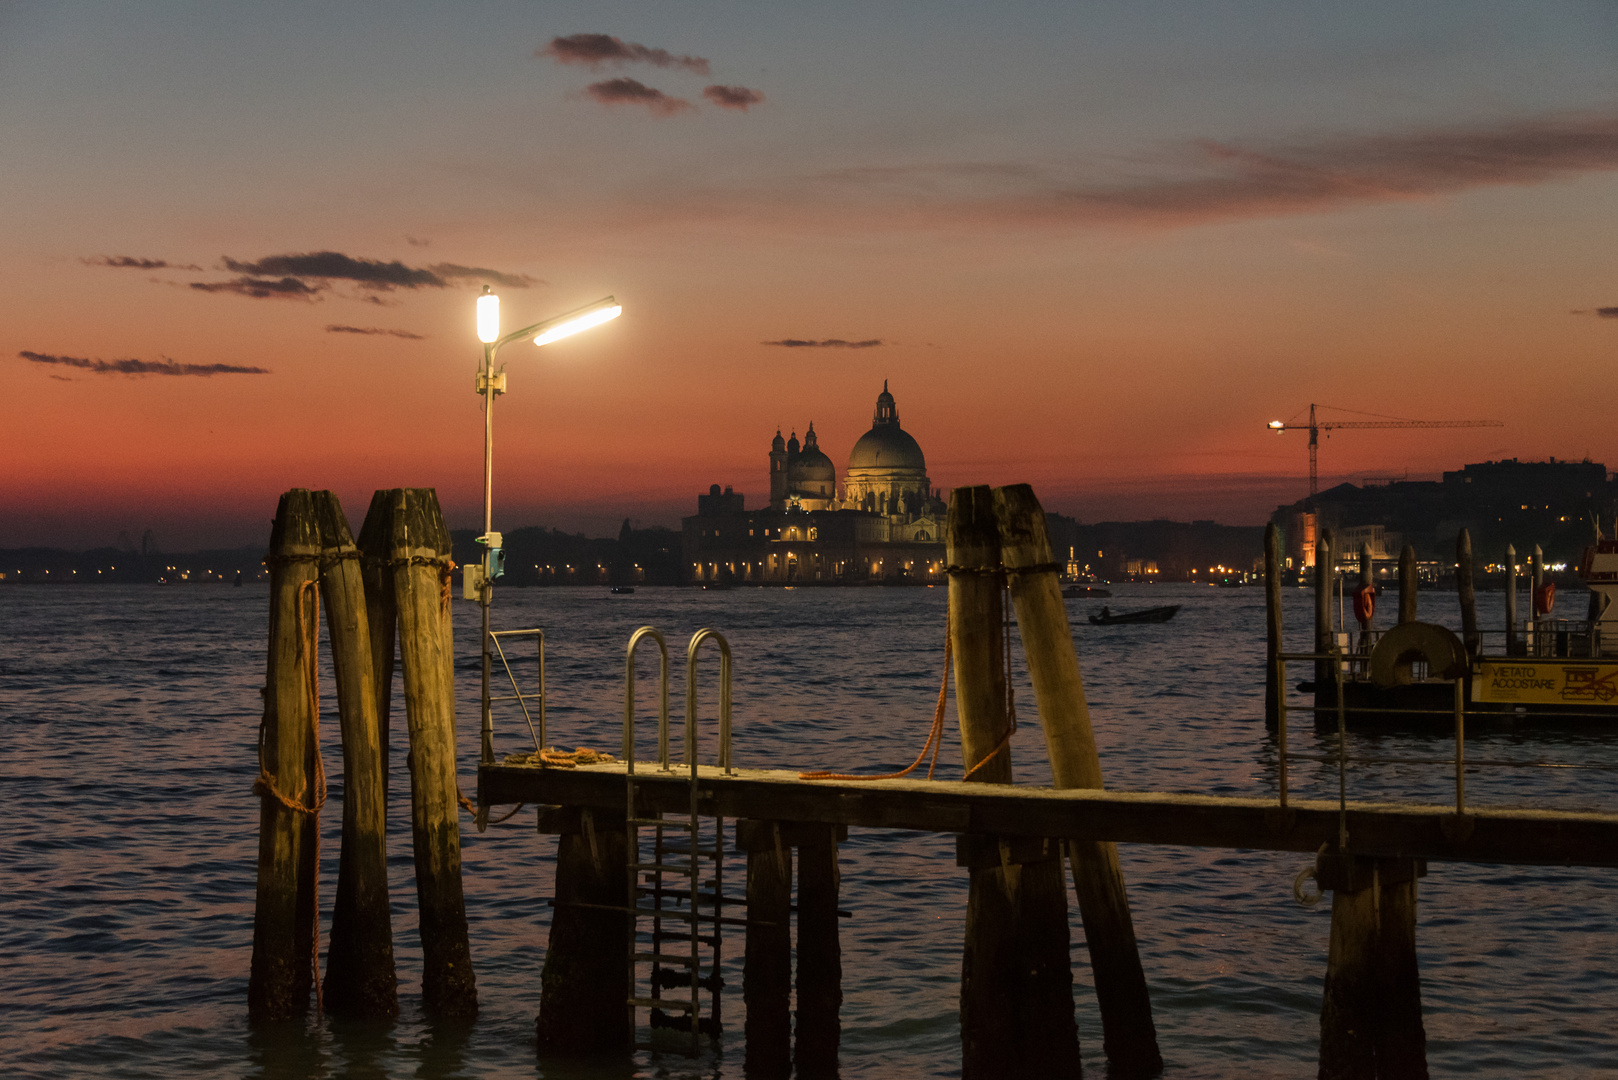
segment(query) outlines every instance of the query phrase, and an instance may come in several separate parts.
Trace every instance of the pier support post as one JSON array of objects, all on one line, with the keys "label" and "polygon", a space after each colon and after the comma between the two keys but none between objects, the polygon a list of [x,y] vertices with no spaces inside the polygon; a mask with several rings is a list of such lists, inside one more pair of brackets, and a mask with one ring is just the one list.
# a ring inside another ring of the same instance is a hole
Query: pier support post
[{"label": "pier support post", "polygon": [[1266,640],[1266,688],[1265,717],[1267,727],[1272,730],[1279,728],[1281,704],[1286,688],[1281,684],[1282,620],[1282,562],[1280,529],[1271,521],[1265,528]]},{"label": "pier support post", "polygon": [[1401,552],[1398,571],[1399,591],[1398,624],[1418,621],[1418,582],[1415,549],[1410,545],[1405,545]]},{"label": "pier support post", "polygon": [[841,983],[842,968],[838,918],[839,889],[838,839],[846,836],[846,827],[804,824],[798,827],[808,833],[798,850],[797,1009],[794,1057],[798,1080],[835,1080],[839,1070]]},{"label": "pier support post", "polygon": [[318,606],[315,590],[321,546],[320,531],[310,491],[294,488],[281,496],[273,525],[267,561],[270,573],[269,651],[259,745],[260,830],[253,944],[248,993],[251,1021],[279,1021],[305,1014],[314,976],[312,957],[317,914],[315,902],[315,826],[312,816],[287,807],[275,793],[304,807],[314,808],[319,800],[314,759],[319,750],[313,738],[315,658]]},{"label": "pier support post", "polygon": [[[987,865],[969,866],[969,890],[961,984],[962,1079],[1079,1076],[1079,1047],[1073,1012],[1065,890],[1059,868],[1031,872],[1008,857]],[[1001,588],[999,531],[990,487],[957,488],[952,492],[946,524],[950,625],[963,759],[975,782],[1011,783],[1004,605]]]},{"label": "pier support post", "polygon": [[744,1072],[750,1079],[773,1080],[790,1076],[792,1067],[790,1005],[792,956],[790,925],[792,863],[791,850],[778,821],[737,821],[736,844],[747,852],[747,925],[745,939],[743,991],[747,1014],[745,1026]]},{"label": "pier support post", "polygon": [[[1362,543],[1358,556],[1359,590],[1375,589],[1375,583],[1372,556],[1368,544]],[[1372,617],[1359,618],[1358,604],[1356,602],[1356,617],[1360,627],[1357,648],[1360,653],[1368,653],[1370,649],[1369,634],[1374,617],[1374,605]]]},{"label": "pier support post", "polygon": [[1409,859],[1374,859],[1337,854],[1322,854],[1316,865],[1320,887],[1333,893],[1330,950],[1322,1003],[1319,1080],[1425,1080],[1428,1076],[1415,944],[1417,878],[1425,873],[1425,863]]},{"label": "pier support post", "polygon": [[[1076,652],[1058,581],[1042,508],[1028,484],[998,488],[994,493],[1001,559],[1010,576],[1010,588],[1056,787],[1101,789],[1104,785]],[[1126,1076],[1151,1075],[1162,1067],[1146,984],[1115,843],[1074,840],[1068,843],[1103,1024],[1104,1051],[1113,1071]],[[1038,871],[1025,866],[1025,882]]]},{"label": "pier support post", "polygon": [[450,542],[433,489],[393,490],[391,551],[410,748],[413,846],[423,953],[423,1008],[439,1018],[471,1018],[478,1009],[461,878],[458,789],[455,762],[454,662],[450,617],[452,560]]},{"label": "pier support post", "polygon": [[1528,646],[1528,653],[1538,656],[1547,655],[1541,638],[1542,616],[1546,613],[1541,610],[1541,599],[1544,582],[1544,559],[1541,545],[1535,544],[1530,560],[1530,624]]},{"label": "pier support post", "polygon": [[1479,655],[1480,639],[1477,622],[1473,555],[1469,531],[1463,527],[1458,533],[1456,544],[1456,581],[1461,617],[1463,644],[1470,659]]},{"label": "pier support post", "polygon": [[536,1024],[537,1045],[542,1053],[569,1055],[628,1050],[633,1037],[626,1008],[631,991],[626,964],[633,920],[626,909],[631,900],[624,870],[627,859],[627,833],[622,813],[565,807],[560,816],[558,852],[555,876],[555,905],[541,978],[541,1002]]},{"label": "pier support post", "polygon": [[336,496],[328,490],[313,493],[322,544],[321,596],[325,604],[337,692],[344,767],[342,842],[323,995],[325,1007],[334,1015],[357,1018],[390,1017],[398,1013],[386,861],[386,774],[373,668],[374,656],[359,554]]},{"label": "pier support post", "polygon": [[1505,555],[1506,562],[1505,581],[1506,655],[1513,656],[1520,654],[1520,644],[1518,634],[1518,618],[1516,554],[1514,546],[1508,544]]}]

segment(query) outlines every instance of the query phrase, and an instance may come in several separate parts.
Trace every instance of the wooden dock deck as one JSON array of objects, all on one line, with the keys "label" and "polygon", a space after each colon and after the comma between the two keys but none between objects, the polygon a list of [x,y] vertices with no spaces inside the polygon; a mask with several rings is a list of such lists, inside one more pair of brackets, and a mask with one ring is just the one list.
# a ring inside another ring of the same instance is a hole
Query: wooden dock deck
[{"label": "wooden dock deck", "polygon": [[[804,781],[794,771],[699,766],[699,812],[706,816],[779,820],[925,831],[1312,853],[1339,838],[1340,806],[1336,801],[1291,800],[1283,812],[1275,800],[1172,793],[1045,788],[934,780]],[[1350,801],[1347,805],[1348,852],[1361,856],[1491,864],[1618,867],[1618,815],[1544,810],[1471,808],[1461,817],[1445,806]],[[491,806],[528,803],[625,810],[625,766],[620,762],[565,768],[499,764],[479,767],[484,800]],[[653,764],[636,766],[643,810],[676,812],[689,806],[689,773],[683,765],[664,773]]]}]

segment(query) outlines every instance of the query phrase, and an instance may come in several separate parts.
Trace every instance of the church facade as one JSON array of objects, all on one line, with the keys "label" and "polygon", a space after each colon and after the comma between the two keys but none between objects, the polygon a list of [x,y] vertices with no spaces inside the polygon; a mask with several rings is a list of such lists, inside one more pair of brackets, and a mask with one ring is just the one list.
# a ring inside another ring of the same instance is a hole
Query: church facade
[{"label": "church facade", "polygon": [[702,584],[799,584],[938,583],[945,580],[942,530],[945,507],[939,490],[932,488],[921,447],[900,425],[896,403],[885,382],[876,404],[871,429],[854,444],[839,488],[835,465],[820,447],[812,422],[800,444],[795,430],[787,440],[777,430],[769,454],[769,505],[747,511],[743,494],[715,485],[698,498],[698,513],[682,521],[682,546],[687,581]]}]

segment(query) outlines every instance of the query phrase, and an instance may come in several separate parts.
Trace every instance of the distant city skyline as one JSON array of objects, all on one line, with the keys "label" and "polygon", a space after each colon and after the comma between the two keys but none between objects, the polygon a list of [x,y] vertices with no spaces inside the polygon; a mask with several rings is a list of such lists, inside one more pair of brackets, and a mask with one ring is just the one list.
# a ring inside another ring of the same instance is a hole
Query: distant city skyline
[{"label": "distant city skyline", "polygon": [[543,526],[609,536],[625,518],[672,527],[712,482],[768,500],[758,446],[812,419],[824,445],[851,446],[888,377],[937,486],[1030,482],[1048,508],[1088,521],[1165,518],[1254,525],[1307,492],[1307,436],[1264,431],[1319,404],[1415,419],[1500,419],[1504,429],[1337,432],[1321,443],[1321,487],[1376,476],[1431,478],[1464,464],[1506,458],[1618,461],[1610,395],[1618,331],[1618,9],[1576,2],[1370,3],[1335,9],[1246,0],[1211,8],[1165,3],[876,8],[844,2],[775,10],[590,3],[321,8],[11,4],[0,9],[0,142],[4,142],[0,311],[0,546],[96,547],[151,529],[168,551],[255,543],[287,487],[333,488],[356,520],[376,487],[435,486],[455,528],[479,519],[481,448],[472,298],[492,285],[513,327],[612,293],[625,305],[618,322],[544,349],[508,348],[510,392],[496,404],[495,527]]}]

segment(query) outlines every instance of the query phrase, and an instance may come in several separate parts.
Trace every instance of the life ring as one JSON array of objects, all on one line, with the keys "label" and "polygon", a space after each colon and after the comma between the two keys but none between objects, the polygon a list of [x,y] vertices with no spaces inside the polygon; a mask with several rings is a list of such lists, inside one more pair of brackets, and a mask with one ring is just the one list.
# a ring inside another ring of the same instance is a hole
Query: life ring
[{"label": "life ring", "polygon": [[1554,606],[1556,589],[1554,582],[1545,582],[1533,595],[1533,612],[1536,617],[1549,616]]},{"label": "life ring", "polygon": [[1376,590],[1374,585],[1365,584],[1358,587],[1353,596],[1353,606],[1355,615],[1362,627],[1368,627],[1374,615]]},{"label": "life ring", "polygon": [[1372,650],[1369,661],[1369,674],[1376,685],[1384,688],[1411,683],[1411,664],[1418,659],[1425,660],[1432,676],[1454,680],[1463,677],[1467,669],[1467,654],[1462,642],[1452,631],[1440,625],[1416,621],[1399,624],[1381,635]]}]

